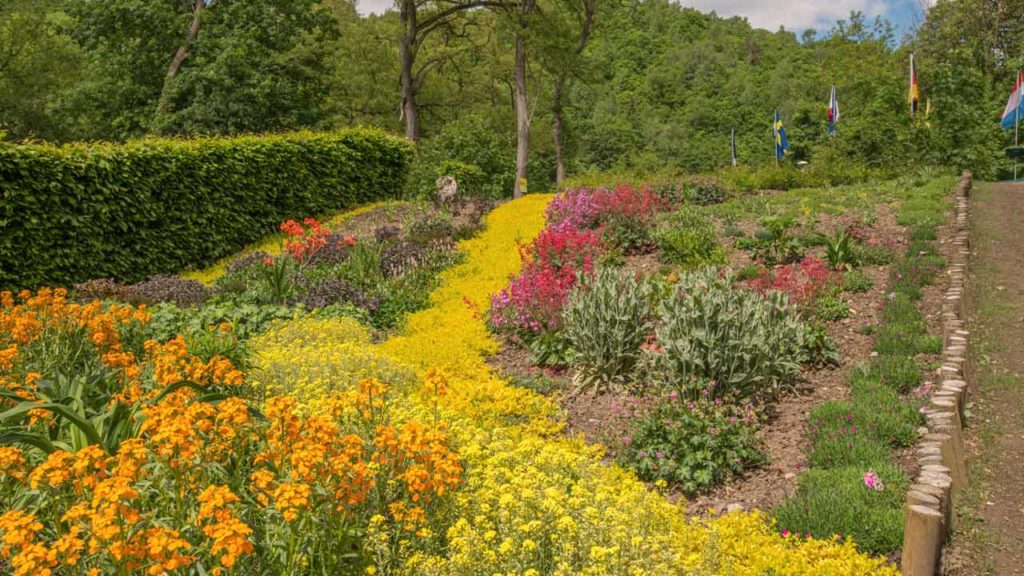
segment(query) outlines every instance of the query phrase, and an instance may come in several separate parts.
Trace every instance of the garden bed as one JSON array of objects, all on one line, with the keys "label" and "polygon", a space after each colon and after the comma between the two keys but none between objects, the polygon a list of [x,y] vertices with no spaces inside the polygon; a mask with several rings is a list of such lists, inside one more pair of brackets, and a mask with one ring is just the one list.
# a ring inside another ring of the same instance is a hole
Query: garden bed
[{"label": "garden bed", "polygon": [[[749,278],[755,259],[767,253],[753,238],[766,238],[765,228],[775,224],[763,214],[799,212],[799,224],[787,226],[782,235],[799,243],[800,258],[832,262],[834,247],[820,246],[836,239],[838,230],[855,231],[870,258],[856,263],[856,271],[849,274],[862,286],[844,290],[838,297],[849,313],[831,317],[832,312],[807,309],[839,351],[839,360],[830,366],[805,366],[787,386],[770,395],[757,398],[748,406],[759,415],[756,436],[761,456],[721,480],[697,483],[699,490],[685,489],[669,480],[669,498],[686,500],[690,512],[718,514],[739,509],[772,509],[799,495],[798,482],[810,465],[808,459],[813,447],[808,433],[810,416],[824,405],[850,404],[850,378],[861,378],[863,368],[879,362],[875,332],[883,323],[883,305],[891,296],[893,278],[899,279],[898,267],[915,267],[916,253],[902,260],[914,235],[933,237],[940,255],[947,256],[948,229],[941,199],[949,191],[943,180],[890,183],[886,192],[870,202],[868,194],[854,190],[807,190],[739,198],[697,209],[713,216],[715,231],[727,256],[716,261],[723,270]],[[578,435],[609,448],[608,460],[620,460],[636,437],[635,418],[653,410],[665,418],[665,412],[650,408],[665,402],[636,394],[648,384],[612,387],[598,392],[580,390],[579,375],[570,362],[541,362],[551,333],[535,338],[507,332],[501,351],[489,361],[514,383],[552,396],[561,404],[569,435]],[[610,261],[627,275],[674,277],[687,267],[668,263],[658,248]],[[934,335],[943,286],[926,282],[912,288],[917,307]],[[916,472],[909,437],[892,444],[890,460],[906,479]],[[926,390],[934,378],[924,369],[934,367],[938,355],[916,352],[911,363],[923,370],[915,385],[923,384]],[[878,553],[890,552],[899,546],[890,544],[868,543]],[[905,401],[913,406],[923,401],[908,389]],[[614,221],[599,228],[607,239]],[[838,298],[832,290],[817,298]],[[891,490],[899,490],[902,483],[895,480]],[[914,427],[917,417],[901,425]],[[830,239],[820,238],[816,233],[834,236]],[[609,260],[607,254],[594,258]]]}]

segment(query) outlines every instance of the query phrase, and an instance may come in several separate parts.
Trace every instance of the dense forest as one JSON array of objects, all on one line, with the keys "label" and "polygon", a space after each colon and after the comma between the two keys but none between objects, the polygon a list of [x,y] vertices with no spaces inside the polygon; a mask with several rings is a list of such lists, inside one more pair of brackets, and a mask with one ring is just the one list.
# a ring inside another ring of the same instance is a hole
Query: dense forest
[{"label": "dense forest", "polygon": [[[1001,151],[1013,138],[998,127],[998,115],[1024,57],[1024,0],[941,0],[927,10],[919,27],[898,39],[891,24],[855,13],[821,33],[756,30],[743,18],[723,18],[660,0],[398,0],[386,14],[361,16],[348,0],[108,0],[0,0],[0,135],[7,140],[124,140],[151,135],[228,134],[372,125],[403,133],[420,143],[412,186],[428,189],[439,171],[457,171],[494,195],[516,187],[516,152],[528,167],[529,190],[547,189],[563,176],[590,172],[687,173],[710,171],[730,163],[730,131],[735,130],[740,164],[772,163],[771,120],[776,108],[783,115],[792,148],[785,162],[829,163],[835,158],[869,168],[893,169],[908,165],[969,166],[982,175],[995,176],[1007,169]],[[907,100],[908,60],[915,51],[921,90],[921,112],[912,119]],[[836,84],[842,115],[836,138],[829,137],[825,112],[831,85]]]}]

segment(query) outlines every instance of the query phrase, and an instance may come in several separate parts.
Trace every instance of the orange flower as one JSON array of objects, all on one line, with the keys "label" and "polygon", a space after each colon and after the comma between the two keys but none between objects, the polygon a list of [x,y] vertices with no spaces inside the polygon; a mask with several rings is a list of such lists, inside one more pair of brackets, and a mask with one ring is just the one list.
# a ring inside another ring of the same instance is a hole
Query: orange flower
[{"label": "orange flower", "polygon": [[179,531],[163,528],[151,528],[136,536],[145,545],[145,558],[153,564],[146,570],[149,576],[160,576],[177,569],[189,565],[195,561],[195,557],[183,554],[191,548],[190,544],[180,536]]},{"label": "orange flower", "polygon": [[0,479],[5,478],[10,478],[20,482],[26,478],[26,461],[22,452],[19,448],[11,446],[0,446]]},{"label": "orange flower", "polygon": [[223,521],[212,524],[203,528],[203,533],[214,541],[210,549],[211,555],[219,556],[219,562],[226,568],[231,568],[235,563],[238,557],[245,554],[251,553],[254,547],[249,537],[252,533],[251,528],[239,519],[231,517]]},{"label": "orange flower", "polygon": [[231,514],[229,506],[239,500],[238,496],[233,493],[227,486],[222,486],[210,485],[199,496],[200,507],[197,517],[197,522],[212,518],[218,522],[225,521]]},{"label": "orange flower", "polygon": [[300,511],[306,509],[310,506],[310,495],[311,491],[309,485],[301,482],[281,483],[273,493],[274,505],[282,514],[283,518],[289,522],[298,518]]},{"label": "orange flower", "polygon": [[35,489],[42,485],[53,488],[58,488],[71,479],[71,466],[75,460],[75,456],[69,452],[63,451],[55,451],[49,455],[45,460],[30,473],[29,477],[31,489]]}]

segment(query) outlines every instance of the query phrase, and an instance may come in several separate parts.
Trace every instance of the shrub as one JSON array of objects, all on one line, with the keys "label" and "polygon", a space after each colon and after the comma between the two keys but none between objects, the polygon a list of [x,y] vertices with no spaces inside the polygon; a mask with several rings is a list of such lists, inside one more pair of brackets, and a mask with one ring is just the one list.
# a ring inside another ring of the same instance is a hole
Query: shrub
[{"label": "shrub", "polygon": [[815,302],[819,296],[836,284],[839,279],[836,275],[831,274],[823,262],[813,257],[806,257],[801,262],[780,266],[774,269],[762,268],[757,278],[749,282],[750,287],[761,292],[774,291],[781,292],[787,295],[791,301],[803,307],[812,309]]},{"label": "shrub", "polygon": [[737,244],[742,248],[752,250],[752,258],[770,266],[795,262],[803,259],[805,247],[798,237],[794,236],[791,232],[796,223],[792,218],[784,216],[766,216],[761,219],[762,228],[753,238],[747,239]]},{"label": "shrub", "polygon": [[195,306],[203,302],[208,297],[208,291],[200,282],[193,280],[188,280],[175,276],[158,275],[148,280],[127,287],[127,295],[130,300],[151,304],[162,302],[172,302],[181,307]]},{"label": "shrub", "polygon": [[689,402],[681,401],[675,393],[666,398],[654,398],[649,406],[630,422],[630,435],[619,453],[619,462],[635,470],[641,479],[649,481],[663,480],[689,493],[713,487],[764,461],[756,435],[756,419],[752,410],[705,400]]},{"label": "shrub", "polygon": [[577,285],[570,295],[564,313],[563,327],[564,335],[573,350],[572,364],[578,371],[579,384],[586,389],[615,387],[626,383],[633,377],[643,344],[650,331],[652,290],[648,282],[627,271],[603,268],[592,278]]},{"label": "shrub", "polygon": [[895,260],[895,255],[892,249],[882,244],[865,243],[856,245],[854,249],[857,254],[857,258],[862,264],[869,265],[887,265],[891,263]]},{"label": "shrub", "polygon": [[714,227],[710,220],[698,211],[688,208],[683,208],[669,216],[656,232],[656,239],[661,252],[660,256],[663,262],[688,268],[694,268],[714,264],[724,263],[725,255],[718,241]]},{"label": "shrub", "polygon": [[843,274],[843,279],[842,283],[844,291],[856,293],[869,291],[874,284],[870,276],[859,270],[851,270]]},{"label": "shrub", "polygon": [[690,203],[700,206],[706,206],[721,203],[725,201],[729,194],[728,186],[721,180],[712,176],[699,176],[692,178],[683,184],[683,188],[687,199]]},{"label": "shrub", "polygon": [[285,219],[355,205],[399,193],[412,152],[411,144],[378,131],[360,129],[318,134],[305,132],[279,135],[183,140],[150,139],[123,144],[9,145],[0,147],[0,211],[7,221],[0,242],[0,287],[70,284],[92,278],[109,277],[128,282],[206,264],[223,257],[264,236]]},{"label": "shrub", "polygon": [[709,395],[749,397],[758,394],[771,394],[778,386],[792,381],[806,357],[802,348],[808,328],[789,309],[788,297],[778,292],[758,293],[734,287],[731,278],[718,275],[713,269],[684,274],[670,296],[657,308],[660,322],[656,328],[657,349],[649,353],[656,375],[690,396],[701,392],[693,387],[707,379],[716,383]]},{"label": "shrub", "polygon": [[829,294],[816,300],[814,308],[815,317],[822,322],[832,322],[844,319],[850,316],[850,309],[842,298],[836,295]]},{"label": "shrub", "polygon": [[[850,467],[823,470],[811,469],[800,477],[796,494],[774,510],[778,525],[785,533],[808,534],[816,538],[830,540],[837,534],[854,540],[860,550],[875,554],[885,554],[897,549],[902,545],[904,523],[903,508],[908,479],[898,468],[889,463],[872,468]],[[872,471],[882,482],[883,490],[870,488],[865,481],[865,475]]]},{"label": "shrub", "polygon": [[442,213],[438,212],[422,216],[410,224],[406,232],[406,241],[421,244],[427,244],[452,237],[455,231],[451,218]]}]

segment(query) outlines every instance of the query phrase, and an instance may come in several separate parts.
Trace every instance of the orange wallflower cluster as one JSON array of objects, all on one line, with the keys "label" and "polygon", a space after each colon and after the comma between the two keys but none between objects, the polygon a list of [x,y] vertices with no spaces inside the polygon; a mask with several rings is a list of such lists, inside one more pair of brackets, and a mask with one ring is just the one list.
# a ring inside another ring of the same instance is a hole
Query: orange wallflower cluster
[{"label": "orange wallflower cluster", "polygon": [[160,403],[142,408],[145,419],[141,427],[141,432],[154,452],[173,468],[186,470],[207,463],[221,462],[237,451],[244,450],[245,445],[255,440],[256,431],[252,429],[247,405],[242,399],[234,397],[226,399],[216,406],[205,402],[191,402],[196,393],[190,389],[180,389],[167,396]]},{"label": "orange wallflower cluster", "polygon": [[217,355],[205,362],[189,353],[183,336],[179,335],[163,344],[153,341],[146,341],[145,348],[147,355],[154,363],[154,376],[158,386],[166,386],[184,382],[190,382],[203,386],[216,385],[237,386],[243,383],[243,374],[228,360]]},{"label": "orange wallflower cluster", "polygon": [[115,304],[107,306],[98,301],[82,304],[69,301],[66,290],[43,288],[34,294],[24,290],[16,296],[7,291],[0,293],[0,386],[14,391],[27,400],[33,399],[34,382],[41,377],[37,373],[17,374],[13,372],[21,353],[40,338],[52,338],[61,333],[68,334],[81,333],[92,345],[103,363],[109,367],[123,370],[126,389],[136,387],[141,369],[133,353],[124,350],[120,330],[127,325],[134,323],[144,324],[150,321],[150,315],[145,306],[136,307],[129,305]]},{"label": "orange wallflower cluster", "polygon": [[200,507],[197,517],[197,524],[201,525],[204,534],[212,540],[211,552],[219,561],[224,568],[232,568],[240,556],[251,553],[254,547],[250,537],[253,530],[233,513],[232,506],[240,500],[227,486],[210,485],[199,496]]}]

